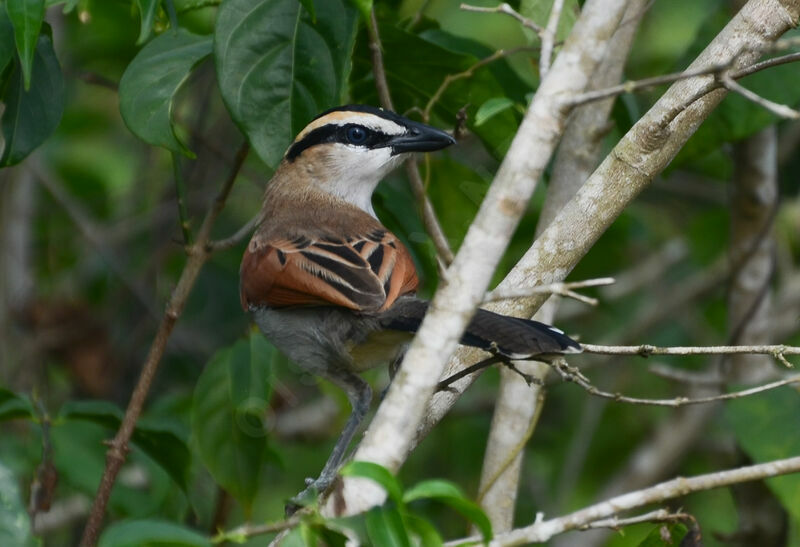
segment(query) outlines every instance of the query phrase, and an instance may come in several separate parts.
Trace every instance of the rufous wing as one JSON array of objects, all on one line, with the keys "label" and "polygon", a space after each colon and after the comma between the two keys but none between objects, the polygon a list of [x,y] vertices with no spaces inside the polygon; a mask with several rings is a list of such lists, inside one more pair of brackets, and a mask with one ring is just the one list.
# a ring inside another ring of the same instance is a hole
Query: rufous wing
[{"label": "rufous wing", "polygon": [[254,237],[244,255],[240,271],[241,279],[240,294],[243,307],[256,306],[282,307],[306,305],[336,305],[359,311],[372,312],[386,309],[401,295],[414,291],[418,283],[415,267],[407,250],[395,236],[385,229],[376,229],[369,233],[346,238],[328,237],[314,239],[302,236],[289,239],[262,241]]}]

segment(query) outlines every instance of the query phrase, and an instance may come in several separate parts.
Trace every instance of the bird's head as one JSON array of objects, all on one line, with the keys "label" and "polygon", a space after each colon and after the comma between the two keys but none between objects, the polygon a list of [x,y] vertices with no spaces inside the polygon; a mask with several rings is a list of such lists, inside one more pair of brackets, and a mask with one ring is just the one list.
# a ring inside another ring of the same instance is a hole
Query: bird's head
[{"label": "bird's head", "polygon": [[441,130],[406,118],[389,111],[364,105],[346,105],[323,112],[301,131],[285,154],[283,168],[293,171],[318,189],[326,193],[346,200],[374,215],[371,205],[371,195],[382,178],[412,153],[435,151],[456,143],[453,137]]}]

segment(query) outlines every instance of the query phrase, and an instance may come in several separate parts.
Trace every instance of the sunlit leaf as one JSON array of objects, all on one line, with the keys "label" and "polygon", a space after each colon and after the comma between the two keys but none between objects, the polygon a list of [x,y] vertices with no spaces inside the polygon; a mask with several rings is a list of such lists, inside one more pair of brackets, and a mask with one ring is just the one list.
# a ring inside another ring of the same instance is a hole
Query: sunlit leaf
[{"label": "sunlit leaf", "polygon": [[369,21],[373,5],[373,0],[350,0],[355,7],[360,11],[362,16],[365,20]]},{"label": "sunlit leaf", "polygon": [[[177,433],[167,426],[140,419],[137,424],[132,437],[132,443],[140,449],[163,468],[178,485],[185,490],[187,486],[187,477],[191,456],[186,444]],[[59,413],[59,419],[78,420],[89,421],[103,426],[114,432],[119,428],[123,415],[122,410],[112,403],[105,401],[69,401],[63,405]]]},{"label": "sunlit leaf", "polygon": [[254,332],[248,340],[242,340],[216,353],[206,366],[195,388],[192,410],[192,431],[201,459],[215,480],[242,504],[248,515],[258,487],[261,469],[270,454],[265,423],[271,391],[271,366],[277,351],[259,334]]},{"label": "sunlit leaf", "polygon": [[509,108],[513,107],[514,103],[511,99],[504,97],[496,97],[488,100],[480,106],[475,115],[475,126],[480,126],[495,115]]},{"label": "sunlit leaf", "polygon": [[44,15],[44,0],[6,0],[6,9],[14,29],[14,35],[24,77],[24,89],[29,91],[32,78],[34,57],[40,30]]},{"label": "sunlit leaf", "polygon": [[181,525],[172,522],[156,520],[127,520],[111,524],[102,534],[99,540],[99,547],[159,547],[163,546],[180,547],[204,547],[211,546],[211,542],[205,535]]},{"label": "sunlit leaf", "polygon": [[448,505],[459,512],[479,529],[485,541],[489,541],[492,537],[492,525],[485,513],[477,504],[465,496],[458,487],[448,481],[438,480],[427,480],[419,483],[406,491],[402,500],[407,503],[422,499],[432,499]]},{"label": "sunlit leaf", "polygon": [[417,536],[419,543],[422,547],[439,547],[443,545],[443,541],[441,536],[432,524],[424,518],[411,514],[405,514],[404,519],[407,524],[409,529]]},{"label": "sunlit leaf", "polygon": [[182,29],[175,31],[168,31],[151,41],[142,49],[128,66],[120,82],[120,109],[123,119],[130,130],[147,143],[192,156],[190,152],[177,136],[172,119],[173,100],[177,91],[186,80],[195,66],[211,53],[211,37],[192,34]]},{"label": "sunlit leaf", "polygon": [[405,528],[402,517],[396,507],[384,505],[380,507],[375,507],[368,511],[366,518],[366,522],[367,532],[372,545],[378,545],[382,547],[410,547],[411,543]]},{"label": "sunlit leaf", "polygon": [[52,39],[49,33],[49,27],[45,26],[45,31],[40,34],[33,58],[30,90],[26,92],[20,63],[15,60],[6,84],[0,87],[0,102],[5,104],[0,125],[5,144],[0,161],[0,167],[13,165],[21,161],[48,138],[59,124],[63,112],[65,99],[63,75],[53,49]]},{"label": "sunlit leaf", "polygon": [[344,476],[367,478],[376,482],[385,489],[390,499],[398,504],[402,502],[403,493],[401,485],[391,472],[384,467],[375,463],[363,461],[351,461],[340,470],[340,474]]},{"label": "sunlit leaf", "polygon": [[315,3],[316,23],[297,0],[229,0],[221,5],[217,17],[214,47],[218,78],[223,98],[232,117],[248,137],[253,147],[269,166],[276,167],[294,136],[313,118],[321,112],[344,101],[357,20],[357,12],[347,0],[327,0]]}]

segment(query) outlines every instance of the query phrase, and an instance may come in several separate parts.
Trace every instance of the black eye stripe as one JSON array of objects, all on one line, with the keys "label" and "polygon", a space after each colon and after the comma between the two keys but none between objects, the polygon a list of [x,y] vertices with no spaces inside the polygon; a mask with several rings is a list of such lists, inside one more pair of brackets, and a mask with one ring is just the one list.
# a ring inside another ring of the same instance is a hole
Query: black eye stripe
[{"label": "black eye stripe", "polygon": [[[291,162],[295,160],[303,151],[311,147],[321,144],[335,142],[363,147],[372,149],[382,147],[390,140],[392,136],[370,128],[357,124],[348,124],[342,125],[332,124],[328,124],[313,130],[300,140],[291,145],[286,154],[286,159]],[[348,131],[354,128],[361,128],[366,134],[365,138],[358,142],[354,143],[352,139],[348,138]]]}]

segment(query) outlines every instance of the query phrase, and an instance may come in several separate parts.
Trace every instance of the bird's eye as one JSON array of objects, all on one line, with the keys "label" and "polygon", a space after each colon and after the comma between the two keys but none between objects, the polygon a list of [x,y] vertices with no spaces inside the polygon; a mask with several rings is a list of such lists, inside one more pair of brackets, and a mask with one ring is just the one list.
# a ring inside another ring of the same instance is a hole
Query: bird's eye
[{"label": "bird's eye", "polygon": [[365,128],[358,126],[350,126],[346,131],[346,136],[349,143],[357,145],[362,144],[367,140],[367,131]]}]

